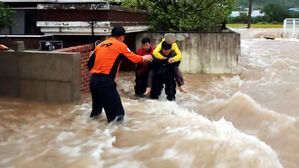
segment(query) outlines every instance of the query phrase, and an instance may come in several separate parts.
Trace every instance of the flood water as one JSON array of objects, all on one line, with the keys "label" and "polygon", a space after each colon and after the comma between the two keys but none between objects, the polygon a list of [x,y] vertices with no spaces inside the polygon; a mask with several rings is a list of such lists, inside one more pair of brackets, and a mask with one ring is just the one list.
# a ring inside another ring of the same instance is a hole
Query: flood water
[{"label": "flood water", "polygon": [[89,94],[84,95],[81,101],[75,104],[55,105],[48,105],[36,102],[11,98],[0,98],[0,167],[7,168],[13,167],[24,168],[149,168],[283,168],[299,168],[299,40],[285,39],[268,40],[260,38],[253,38],[255,34],[268,31],[261,29],[257,30],[238,30],[242,35],[240,65],[240,73],[235,75],[184,74],[185,82],[188,94],[178,93],[176,102],[168,102],[163,94],[160,100],[137,99],[133,96],[134,74],[121,72],[117,80],[118,86],[126,113],[126,121],[123,126],[107,125],[105,114],[95,120],[88,119],[91,109],[91,99]]}]

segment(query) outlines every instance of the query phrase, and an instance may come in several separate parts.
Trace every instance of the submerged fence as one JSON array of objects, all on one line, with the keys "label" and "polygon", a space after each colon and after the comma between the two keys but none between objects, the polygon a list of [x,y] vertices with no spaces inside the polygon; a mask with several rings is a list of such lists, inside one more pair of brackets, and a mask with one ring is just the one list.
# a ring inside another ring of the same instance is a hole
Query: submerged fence
[{"label": "submerged fence", "polygon": [[284,20],[283,31],[283,36],[286,38],[295,38],[299,37],[299,18],[287,18]]}]

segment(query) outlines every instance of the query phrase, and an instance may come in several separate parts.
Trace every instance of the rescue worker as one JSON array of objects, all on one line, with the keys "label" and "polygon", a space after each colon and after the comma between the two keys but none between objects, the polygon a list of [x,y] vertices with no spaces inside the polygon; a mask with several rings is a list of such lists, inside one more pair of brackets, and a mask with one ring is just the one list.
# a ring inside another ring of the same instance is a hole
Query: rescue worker
[{"label": "rescue worker", "polygon": [[118,122],[122,122],[125,114],[118,91],[116,90],[116,86],[115,79],[118,73],[120,64],[122,59],[126,57],[131,61],[135,63],[140,63],[144,61],[152,61],[152,56],[150,55],[142,56],[134,54],[123,42],[125,38],[125,30],[122,26],[117,26],[113,28],[110,38],[97,45],[95,49],[88,62],[88,66],[92,73],[90,83],[90,87],[92,98],[92,111],[89,117],[95,117],[102,113],[102,109],[104,107],[108,122],[109,123],[114,120]]},{"label": "rescue worker", "polygon": [[[135,85],[134,89],[135,91],[135,95],[140,97],[144,97],[144,92],[145,94],[147,84],[148,76],[149,71],[151,66],[151,62],[144,62],[137,64],[136,72]],[[149,38],[143,38],[142,41],[142,47],[138,49],[136,53],[139,55],[143,56],[146,55],[152,55],[153,51],[154,51],[155,47],[151,45],[151,42]]]}]

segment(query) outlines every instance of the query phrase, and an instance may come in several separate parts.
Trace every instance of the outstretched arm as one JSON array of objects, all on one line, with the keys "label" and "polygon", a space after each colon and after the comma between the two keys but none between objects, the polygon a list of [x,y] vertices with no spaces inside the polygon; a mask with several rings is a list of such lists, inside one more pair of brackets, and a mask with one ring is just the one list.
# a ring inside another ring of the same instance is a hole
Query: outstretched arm
[{"label": "outstretched arm", "polygon": [[174,66],[174,70],[173,68],[174,72],[174,74],[176,81],[179,87],[180,86],[184,85],[184,82],[182,74],[178,67],[179,66]]},{"label": "outstretched arm", "polygon": [[145,96],[150,94],[151,88],[152,88],[153,78],[153,73],[154,75],[153,69],[151,69],[148,74],[147,82],[146,89],[145,93],[144,94]]},{"label": "outstretched arm", "polygon": [[129,50],[129,48],[124,44],[123,44],[120,50],[121,50],[120,52],[131,61],[134,63],[142,63],[144,61],[152,61],[152,57],[151,55],[147,55],[143,56],[137,55],[133,52]]},{"label": "outstretched arm", "polygon": [[178,87],[180,91],[180,92],[185,93],[187,93],[187,91],[183,88],[184,82],[182,74],[178,67],[179,66],[175,66],[173,70],[174,70],[174,74],[176,81],[178,85]]}]

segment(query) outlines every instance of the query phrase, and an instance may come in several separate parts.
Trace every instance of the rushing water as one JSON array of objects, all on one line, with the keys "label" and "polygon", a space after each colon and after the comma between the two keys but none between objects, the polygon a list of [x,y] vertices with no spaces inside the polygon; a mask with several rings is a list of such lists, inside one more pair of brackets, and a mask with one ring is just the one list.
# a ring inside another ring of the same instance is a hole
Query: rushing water
[{"label": "rushing water", "polygon": [[256,34],[256,32],[245,32],[245,30],[238,30],[247,35],[241,40],[242,54],[240,58],[240,74],[233,75],[184,74],[186,88],[190,92],[186,94],[178,93],[176,102],[167,102],[164,94],[160,100],[136,99],[133,95],[133,85],[134,77],[133,73],[122,73],[118,79],[118,89],[121,95],[126,114],[126,122],[122,127],[114,124],[107,125],[105,115],[95,120],[88,119],[91,109],[91,99],[89,94],[83,96],[82,100],[76,104],[56,105],[46,105],[41,103],[24,100],[8,98],[0,98],[0,167],[7,168],[13,167],[30,168],[104,168],[208,168],[299,168],[299,162],[299,102],[299,40],[268,40],[251,38],[248,34]]}]

